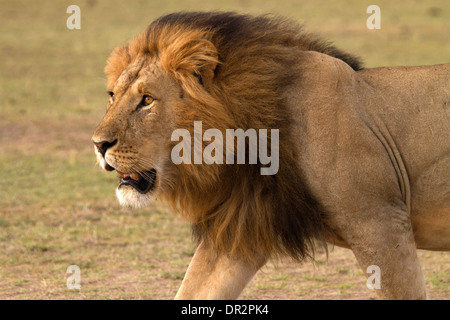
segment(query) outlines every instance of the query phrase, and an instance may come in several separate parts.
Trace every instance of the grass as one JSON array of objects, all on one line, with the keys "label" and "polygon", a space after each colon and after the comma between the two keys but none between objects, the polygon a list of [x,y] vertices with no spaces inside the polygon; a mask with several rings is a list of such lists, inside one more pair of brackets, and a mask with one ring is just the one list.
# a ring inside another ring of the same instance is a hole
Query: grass
[{"label": "grass", "polygon": [[340,285],[339,286],[339,293],[342,295],[348,290],[352,288],[355,285],[351,283],[345,283]]},{"label": "grass", "polygon": [[[166,13],[183,10],[232,10],[252,14],[273,13],[287,16],[306,24],[308,30],[318,33],[339,47],[362,56],[366,66],[431,64],[449,62],[450,3],[445,0],[437,1],[427,0],[405,4],[385,0],[376,2],[381,7],[382,30],[369,30],[364,26],[368,15],[364,12],[371,1],[337,1],[325,0],[309,1],[285,0],[260,2],[256,0],[206,1],[195,0],[147,1],[92,0],[76,1],[81,9],[81,30],[67,30],[66,25],[66,9],[71,1],[0,1],[0,89],[0,299],[168,299],[174,296],[194,251],[189,226],[159,203],[147,209],[134,211],[118,207],[114,194],[117,177],[102,172],[96,165],[90,139],[94,128],[105,113],[106,96],[103,69],[106,58],[115,46],[128,40],[142,30],[155,18]],[[281,267],[268,263],[244,291],[243,298],[297,299],[302,298],[373,298],[375,294],[366,289],[363,274],[358,268],[351,252],[337,248],[328,261],[320,254],[316,264],[295,264],[285,260]],[[447,253],[421,253],[430,296],[441,299],[449,299],[449,259]],[[66,268],[73,263],[81,268],[82,290],[69,290],[66,286]]]}]

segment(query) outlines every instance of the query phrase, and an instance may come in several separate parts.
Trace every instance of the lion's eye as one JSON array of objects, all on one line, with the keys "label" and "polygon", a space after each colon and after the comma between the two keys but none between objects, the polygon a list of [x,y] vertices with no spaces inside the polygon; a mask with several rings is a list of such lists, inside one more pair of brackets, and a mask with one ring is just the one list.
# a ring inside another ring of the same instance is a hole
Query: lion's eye
[{"label": "lion's eye", "polygon": [[144,106],[149,106],[155,99],[152,97],[148,95],[144,95],[143,98],[141,105]]},{"label": "lion's eye", "polygon": [[114,101],[115,96],[113,92],[108,92],[108,93],[110,97],[110,103],[113,103]]}]

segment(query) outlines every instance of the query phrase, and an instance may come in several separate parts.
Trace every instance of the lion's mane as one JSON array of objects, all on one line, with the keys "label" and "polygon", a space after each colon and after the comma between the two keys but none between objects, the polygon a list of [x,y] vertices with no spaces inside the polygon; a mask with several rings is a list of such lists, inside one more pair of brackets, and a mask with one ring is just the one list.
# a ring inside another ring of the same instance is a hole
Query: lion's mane
[{"label": "lion's mane", "polygon": [[324,244],[326,229],[322,212],[304,185],[302,171],[297,165],[299,156],[293,147],[296,136],[291,127],[290,115],[282,95],[285,90],[299,74],[295,74],[291,67],[298,58],[298,50],[317,51],[341,59],[357,71],[361,68],[359,60],[304,31],[302,27],[286,19],[266,16],[254,17],[232,13],[176,13],[161,17],[128,44],[118,47],[111,56],[105,69],[110,81],[114,82],[131,63],[142,57],[157,58],[166,72],[175,78],[192,101],[191,108],[173,116],[178,127],[193,131],[193,119],[202,121],[204,129],[216,128],[224,132],[227,128],[279,129],[279,172],[272,176],[260,175],[260,165],[174,165],[172,187],[161,195],[191,222],[196,238],[236,257],[254,264],[256,257],[267,257],[277,254],[286,254],[298,260],[313,256],[315,239]]}]

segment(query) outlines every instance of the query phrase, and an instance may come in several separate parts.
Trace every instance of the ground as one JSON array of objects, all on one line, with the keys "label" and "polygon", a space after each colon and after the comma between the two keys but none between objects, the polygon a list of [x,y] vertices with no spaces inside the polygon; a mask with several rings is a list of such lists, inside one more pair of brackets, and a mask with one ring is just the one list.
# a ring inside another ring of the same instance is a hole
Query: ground
[{"label": "ground", "polygon": [[[313,31],[332,41],[339,47],[362,56],[366,66],[435,64],[450,62],[450,43],[447,36],[450,25],[450,4],[447,0],[413,2],[409,5],[385,1],[376,1],[381,9],[381,30],[367,30],[366,25],[368,1],[265,1],[263,5],[255,0],[222,2],[216,1],[105,1],[95,0],[77,1],[81,9],[81,30],[66,29],[67,9],[71,1],[0,1],[0,160],[0,299],[171,299],[175,295],[194,250],[189,225],[159,202],[144,210],[120,209],[114,196],[117,179],[116,174],[103,172],[96,164],[91,137],[93,130],[104,114],[107,99],[103,69],[107,56],[114,47],[133,37],[155,18],[164,13],[181,10],[235,10],[254,14],[271,12],[288,16],[307,25],[308,30]],[[242,294],[241,299],[377,299],[376,293],[366,288],[365,270],[360,270],[351,251],[331,246],[329,255],[319,251],[315,262],[296,263],[286,260],[269,262],[256,276]],[[450,299],[450,253],[419,251],[430,299]],[[81,271],[81,290],[69,290],[66,285],[66,270],[69,265],[78,265]]]}]

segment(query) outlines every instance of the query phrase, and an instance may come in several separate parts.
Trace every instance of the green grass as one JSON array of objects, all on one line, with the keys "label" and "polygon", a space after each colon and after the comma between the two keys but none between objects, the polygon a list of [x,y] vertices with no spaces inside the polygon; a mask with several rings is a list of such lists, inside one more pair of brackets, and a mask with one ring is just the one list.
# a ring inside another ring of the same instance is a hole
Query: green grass
[{"label": "green grass", "polygon": [[355,285],[350,283],[345,283],[340,285],[339,286],[339,291],[341,295],[344,294]]},{"label": "green grass", "polygon": [[304,275],[303,278],[304,279],[308,281],[321,282],[326,282],[328,280],[326,276],[318,276],[314,275],[312,276],[308,275]]},{"label": "green grass", "polygon": [[[36,205],[47,206],[51,204],[56,205],[63,203],[71,203],[82,202],[88,196],[91,201],[105,198],[114,193],[114,185],[118,179],[113,175],[106,175],[95,166],[95,160],[91,154],[79,155],[73,155],[73,158],[69,157],[35,154],[27,155],[17,154],[0,155],[0,172],[6,173],[0,181],[0,205],[5,206]],[[109,196],[110,200],[114,198]]]},{"label": "green grass", "polygon": [[259,290],[281,290],[285,288],[286,284],[286,282],[282,281],[281,282],[269,283],[259,283],[256,285]]},{"label": "green grass", "polygon": [[[368,16],[365,11],[372,1],[340,1],[322,0],[312,1],[284,0],[263,2],[255,0],[209,1],[197,0],[147,1],[92,0],[76,1],[81,9],[81,30],[67,30],[66,25],[66,9],[72,1],[0,1],[0,151],[0,298],[123,299],[156,298],[172,298],[180,283],[194,250],[189,226],[159,203],[147,209],[135,211],[119,207],[113,195],[117,180],[114,174],[103,173],[96,165],[90,139],[95,126],[104,115],[106,104],[105,81],[103,70],[106,59],[114,47],[130,39],[142,30],[155,18],[166,13],[183,10],[230,10],[254,14],[272,13],[287,16],[304,23],[309,31],[318,33],[341,48],[362,56],[366,66],[431,64],[450,62],[450,42],[447,37],[450,26],[450,2],[429,0],[406,3],[383,0],[375,3],[381,7],[382,30],[368,30],[364,24]],[[262,281],[257,279],[249,286],[254,298],[275,291],[275,298],[282,292],[291,292],[294,299],[315,291],[307,288],[295,289],[295,283],[304,283],[324,290],[335,277],[275,272]],[[441,297],[449,298],[447,270],[429,270],[428,286]],[[66,269],[71,263],[81,267],[82,289],[74,292],[66,288]],[[332,266],[329,271],[342,278],[359,273],[353,266],[340,267]],[[357,289],[353,285],[331,286],[330,290],[348,294]],[[325,260],[318,259],[317,268],[327,268]],[[440,264],[449,266],[443,255]]]},{"label": "green grass", "polygon": [[434,288],[441,290],[448,290],[449,286],[450,286],[449,269],[448,269],[444,271],[433,271],[429,276],[426,282]]}]

